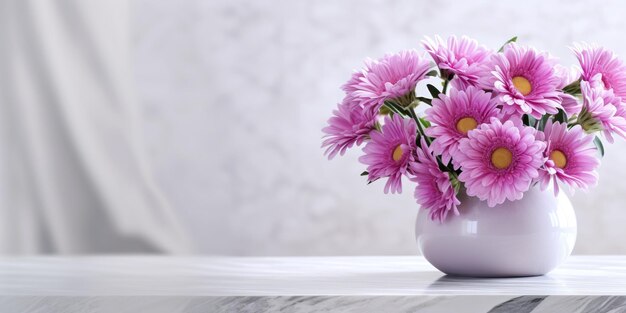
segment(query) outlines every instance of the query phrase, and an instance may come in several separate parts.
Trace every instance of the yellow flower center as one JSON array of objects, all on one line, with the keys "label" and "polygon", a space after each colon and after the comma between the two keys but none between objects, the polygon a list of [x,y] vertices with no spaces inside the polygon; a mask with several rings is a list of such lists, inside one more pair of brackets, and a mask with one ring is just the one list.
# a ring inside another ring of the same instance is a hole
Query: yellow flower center
[{"label": "yellow flower center", "polygon": [[529,81],[529,80],[522,76],[516,76],[512,78],[512,80],[513,84],[518,91],[523,95],[525,96],[529,94],[532,90],[532,87]]},{"label": "yellow flower center", "polygon": [[500,147],[493,151],[491,157],[491,161],[494,166],[499,169],[505,169],[509,167],[512,162],[512,152],[507,149],[503,147]]},{"label": "yellow flower center", "polygon": [[567,164],[567,158],[565,154],[562,151],[558,150],[553,150],[550,154],[550,158],[558,168],[564,168]]},{"label": "yellow flower center", "polygon": [[398,145],[394,150],[392,154],[392,156],[393,160],[397,162],[400,161],[403,156],[404,152],[401,146],[402,145]]},{"label": "yellow flower center", "polygon": [[456,125],[456,129],[460,132],[465,135],[466,134],[471,130],[475,129],[477,126],[477,122],[474,118],[470,117],[464,117],[458,121]]}]

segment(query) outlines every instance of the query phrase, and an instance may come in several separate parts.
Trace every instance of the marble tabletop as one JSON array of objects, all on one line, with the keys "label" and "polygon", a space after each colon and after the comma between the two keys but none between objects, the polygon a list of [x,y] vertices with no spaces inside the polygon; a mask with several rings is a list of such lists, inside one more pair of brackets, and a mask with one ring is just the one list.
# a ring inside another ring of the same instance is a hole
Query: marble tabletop
[{"label": "marble tabletop", "polygon": [[150,306],[141,308],[151,312],[195,312],[194,308],[201,312],[208,308],[215,312],[259,312],[288,307],[293,312],[300,312],[301,308],[344,307],[348,311],[376,308],[376,303],[387,308],[393,303],[404,312],[417,312],[425,304],[437,302],[439,308],[446,305],[468,305],[477,312],[486,312],[511,301],[522,301],[533,304],[551,302],[550,296],[567,296],[578,301],[602,301],[622,305],[626,295],[626,256],[572,256],[561,267],[545,276],[516,278],[476,279],[444,276],[419,256],[347,257],[174,257],[141,256],[95,256],[91,257],[0,257],[0,312],[20,312],[20,308],[34,308],[33,302],[39,305],[59,305],[77,308],[75,312],[89,312],[91,307],[106,308],[119,312],[126,305],[137,299],[133,312],[141,311],[137,303]]}]

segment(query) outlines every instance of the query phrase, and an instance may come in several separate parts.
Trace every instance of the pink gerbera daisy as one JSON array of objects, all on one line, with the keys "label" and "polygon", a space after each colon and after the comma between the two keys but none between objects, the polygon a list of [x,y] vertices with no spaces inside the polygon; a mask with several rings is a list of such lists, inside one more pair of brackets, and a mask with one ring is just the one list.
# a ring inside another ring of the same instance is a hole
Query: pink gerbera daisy
[{"label": "pink gerbera daisy", "polygon": [[471,86],[466,91],[453,89],[450,92],[450,96],[442,94],[439,99],[433,99],[431,108],[426,111],[426,117],[433,125],[425,130],[427,135],[435,138],[431,147],[435,153],[442,156],[442,161],[447,165],[458,150],[459,139],[467,137],[467,133],[481,124],[489,122],[491,118],[498,116],[499,112],[496,106],[496,102],[492,100],[491,94]]},{"label": "pink gerbera daisy", "polygon": [[371,139],[362,150],[366,153],[358,159],[359,161],[367,165],[368,177],[369,181],[373,181],[383,177],[388,177],[384,190],[385,193],[401,193],[402,190],[401,177],[406,174],[410,162],[414,161],[414,153],[416,145],[416,137],[417,131],[415,122],[411,119],[404,119],[395,114],[392,118],[386,117],[382,128],[382,132],[374,131],[370,133]]},{"label": "pink gerbera daisy", "polygon": [[447,41],[442,40],[439,36],[435,36],[434,40],[428,37],[422,41],[424,47],[434,60],[442,72],[443,78],[448,74],[455,74],[451,82],[454,87],[461,89],[476,85],[479,77],[482,71],[481,67],[484,62],[488,60],[492,52],[482,46],[478,45],[477,41],[464,36],[459,39],[455,36],[450,36]]},{"label": "pink gerbera daisy", "polygon": [[363,106],[371,112],[377,112],[384,103],[385,100],[395,100],[404,105],[410,104],[415,98],[415,86],[420,80],[424,79],[431,68],[430,62],[413,50],[409,50],[394,54],[387,55],[380,59],[375,61],[370,60],[366,61],[366,68],[360,72],[356,72],[346,84],[342,88],[347,94],[349,98]]},{"label": "pink gerbera daisy", "polygon": [[421,140],[421,148],[416,149],[417,158],[417,162],[410,162],[411,175],[415,175],[410,179],[417,183],[414,195],[418,204],[425,210],[429,210],[431,219],[442,222],[451,210],[457,216],[459,213],[457,207],[460,203],[456,195],[456,192],[451,183],[451,179],[447,173],[442,172],[439,168],[437,160],[427,145],[423,138]]},{"label": "pink gerbera daisy", "polygon": [[581,68],[581,79],[591,83],[592,87],[600,87],[606,90],[612,89],[615,95],[626,100],[626,65],[612,52],[604,48],[587,44],[582,44],[574,44],[574,48],[572,49],[578,60]]},{"label": "pink gerbera daisy", "polygon": [[345,99],[342,103],[338,104],[337,109],[333,111],[334,116],[328,120],[328,126],[322,129],[325,134],[325,139],[322,144],[322,148],[326,147],[325,155],[326,153],[329,159],[334,158],[337,154],[344,155],[347,149],[352,147],[354,144],[359,145],[368,137],[370,132],[376,127],[376,115],[368,112],[355,102]]},{"label": "pink gerbera daisy", "polygon": [[614,95],[612,90],[605,90],[597,86],[594,89],[588,81],[581,81],[581,90],[583,97],[583,101],[582,110],[578,117],[578,122],[584,130],[590,133],[597,131],[602,131],[607,141],[614,143],[613,134],[626,138],[626,110],[619,97]]},{"label": "pink gerbera daisy", "polygon": [[511,42],[505,48],[503,53],[495,55],[492,59],[492,73],[485,78],[483,83],[487,89],[492,89],[498,94],[498,98],[505,104],[504,110],[511,110],[523,114],[528,114],[538,119],[546,113],[557,114],[560,102],[559,93],[557,89],[562,79],[555,74],[554,66],[557,62],[545,53],[540,53],[532,48],[523,47]]},{"label": "pink gerbera daisy", "polygon": [[541,185],[541,189],[544,190],[548,187],[551,179],[553,182],[555,196],[560,191],[557,181],[565,184],[571,187],[576,187],[584,189],[596,184],[597,178],[597,174],[595,171],[599,164],[599,160],[596,156],[596,149],[592,142],[594,136],[585,134],[580,126],[577,125],[568,130],[567,124],[555,123],[549,120],[544,129],[545,139],[547,147],[543,154],[547,159],[543,168],[540,172],[539,179]]},{"label": "pink gerbera daisy", "polygon": [[538,170],[544,162],[543,151],[547,145],[539,139],[540,135],[534,128],[516,125],[512,121],[500,122],[497,118],[492,118],[491,123],[482,125],[468,133],[468,138],[462,138],[455,158],[460,164],[462,172],[459,176],[459,180],[465,183],[467,194],[471,196],[476,196],[482,200],[486,200],[490,207],[503,203],[507,199],[511,201],[521,199],[524,192],[528,190],[533,179],[538,177]]}]

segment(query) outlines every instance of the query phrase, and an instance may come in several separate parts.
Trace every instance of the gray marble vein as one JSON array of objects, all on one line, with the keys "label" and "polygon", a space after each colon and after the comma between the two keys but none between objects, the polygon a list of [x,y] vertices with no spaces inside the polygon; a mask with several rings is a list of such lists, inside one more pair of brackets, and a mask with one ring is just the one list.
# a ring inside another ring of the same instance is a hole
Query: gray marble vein
[{"label": "gray marble vein", "polygon": [[112,296],[106,297],[48,297],[24,296],[22,297],[0,297],[0,312],[19,312],[38,313],[61,312],[66,313],[111,312],[121,313],[142,312],[158,313],[163,312],[172,313],[176,312],[195,313],[229,313],[233,312],[244,313],[275,312],[291,313],[314,312],[400,312],[404,313],[415,312],[449,312],[464,308],[464,313],[482,313],[504,301],[508,300],[511,296],[463,296],[459,297],[443,296],[416,296],[366,297],[342,296],[332,297],[328,296],[252,297],[187,297],[183,296],[171,297],[151,297],[147,296],[137,297]]},{"label": "gray marble vein", "polygon": [[539,305],[548,296],[521,296],[509,300],[500,304],[499,304],[489,311],[489,313],[505,313],[510,312],[525,313],[529,313],[533,311],[537,305]]},{"label": "gray marble vein", "polygon": [[[283,312],[287,313],[314,312],[396,312],[400,313],[421,312],[453,312],[461,308],[467,313],[473,313],[484,312],[504,301],[510,300],[511,296],[462,296],[458,297],[446,296],[387,296],[383,297],[351,296],[339,296],[335,297],[325,296],[296,296],[292,297],[219,297],[207,301],[202,309],[208,309],[212,312]],[[208,312],[199,310],[191,312]]]},{"label": "gray marble vein", "polygon": [[0,312],[23,313],[138,313],[146,312],[155,313],[234,313],[257,313],[272,312],[295,313],[317,312],[360,313],[378,312],[397,313],[447,313],[452,312],[475,313],[545,313],[549,312],[596,313],[626,313],[625,296],[525,296],[518,297],[504,296],[351,296],[286,296],[256,297],[149,296],[129,297],[125,296],[85,297],[49,296],[23,296],[11,297],[0,297]]}]

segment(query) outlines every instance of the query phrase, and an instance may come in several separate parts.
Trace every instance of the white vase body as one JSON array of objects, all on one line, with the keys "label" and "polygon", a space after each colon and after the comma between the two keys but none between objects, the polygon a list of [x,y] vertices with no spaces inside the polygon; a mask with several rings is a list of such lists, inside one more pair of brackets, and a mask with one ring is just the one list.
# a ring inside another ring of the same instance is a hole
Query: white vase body
[{"label": "white vase body", "polygon": [[541,191],[536,186],[525,193],[521,200],[505,202],[492,208],[488,207],[485,201],[459,193],[461,203],[459,207],[460,215],[450,214],[444,222],[432,221],[428,215],[428,211],[420,209],[416,223],[416,237],[419,249],[423,256],[435,267],[446,274],[458,276],[489,277],[510,277],[543,275],[557,267],[571,254],[576,240],[577,230],[576,217],[570,201],[562,191],[556,198],[551,190]]}]

